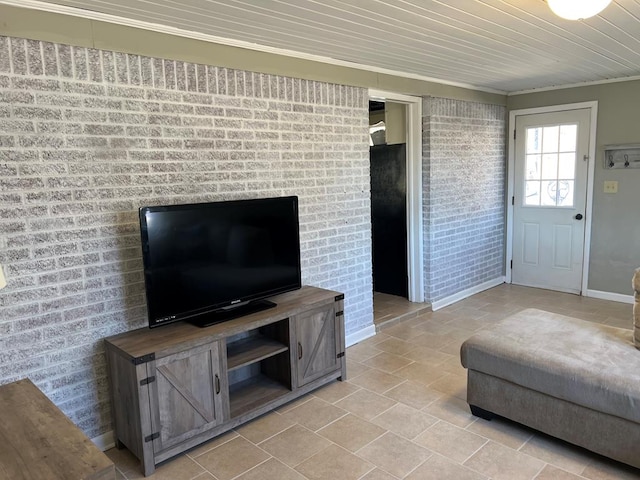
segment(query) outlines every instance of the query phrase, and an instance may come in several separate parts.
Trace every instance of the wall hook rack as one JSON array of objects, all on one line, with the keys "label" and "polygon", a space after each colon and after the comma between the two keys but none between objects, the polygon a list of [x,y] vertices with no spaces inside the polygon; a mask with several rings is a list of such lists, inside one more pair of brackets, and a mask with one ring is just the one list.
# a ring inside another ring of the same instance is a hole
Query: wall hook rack
[{"label": "wall hook rack", "polygon": [[617,145],[604,145],[604,169],[611,169],[640,168],[640,144],[621,144]]}]

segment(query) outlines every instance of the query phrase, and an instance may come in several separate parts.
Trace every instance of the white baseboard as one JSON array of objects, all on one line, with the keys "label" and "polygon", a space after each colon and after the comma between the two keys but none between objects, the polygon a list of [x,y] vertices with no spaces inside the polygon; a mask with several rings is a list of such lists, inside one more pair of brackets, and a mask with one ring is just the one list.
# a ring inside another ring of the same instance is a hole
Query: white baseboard
[{"label": "white baseboard", "polygon": [[435,311],[476,294],[499,285],[505,283],[505,277],[503,276],[483,283],[462,291],[450,296],[434,302],[432,302],[432,310]]},{"label": "white baseboard", "polygon": [[609,292],[600,291],[594,290],[587,290],[586,296],[589,297],[600,299],[613,301],[623,303],[634,304],[634,295],[627,295]]},{"label": "white baseboard", "polygon": [[100,450],[105,451],[110,449],[115,446],[115,440],[113,435],[113,431],[109,431],[99,436],[91,439],[91,440]]},{"label": "white baseboard", "polygon": [[350,334],[346,336],[345,341],[346,347],[348,347],[366,339],[375,336],[376,332],[374,324],[367,327],[356,332]]}]

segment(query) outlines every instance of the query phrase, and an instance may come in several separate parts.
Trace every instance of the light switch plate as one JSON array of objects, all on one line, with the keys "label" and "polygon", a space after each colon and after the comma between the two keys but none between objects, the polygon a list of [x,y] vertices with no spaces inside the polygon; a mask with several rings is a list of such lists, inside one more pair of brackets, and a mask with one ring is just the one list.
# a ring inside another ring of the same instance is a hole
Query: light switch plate
[{"label": "light switch plate", "polygon": [[605,181],[604,184],[604,193],[617,193],[618,191],[618,182],[616,181]]}]

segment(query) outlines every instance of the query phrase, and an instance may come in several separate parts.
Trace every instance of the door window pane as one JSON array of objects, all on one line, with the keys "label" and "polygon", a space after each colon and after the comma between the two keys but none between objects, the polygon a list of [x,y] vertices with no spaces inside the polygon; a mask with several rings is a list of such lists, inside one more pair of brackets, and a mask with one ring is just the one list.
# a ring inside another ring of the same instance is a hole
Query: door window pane
[{"label": "door window pane", "polygon": [[541,206],[557,206],[556,196],[558,187],[558,182],[554,180],[550,181],[542,181],[541,202]]},{"label": "door window pane", "polygon": [[542,170],[542,179],[545,180],[557,179],[558,171],[558,155],[554,153],[555,154],[547,154],[543,155]]},{"label": "door window pane", "polygon": [[558,206],[570,207],[573,206],[574,188],[574,181],[564,180],[559,181],[558,200]]},{"label": "door window pane", "polygon": [[532,155],[526,155],[526,180],[539,180],[541,177],[541,162],[542,158],[541,155]]},{"label": "door window pane", "polygon": [[532,154],[541,153],[541,146],[542,128],[537,127],[527,129],[526,148],[526,154]]},{"label": "door window pane", "polygon": [[560,128],[560,145],[559,150],[562,152],[575,152],[576,148],[577,136],[577,125],[576,124],[572,125],[562,125]]},{"label": "door window pane", "polygon": [[559,163],[558,178],[562,179],[571,180],[575,179],[575,170],[576,156],[574,151],[570,153],[561,153],[559,156]]},{"label": "door window pane", "polygon": [[559,126],[548,126],[543,128],[543,153],[554,153],[558,151]]},{"label": "door window pane", "polygon": [[540,206],[540,181],[527,181],[525,184],[525,205],[534,206]]},{"label": "door window pane", "polygon": [[526,132],[525,179],[525,194],[523,203],[527,206],[556,207],[572,207],[574,203],[574,185],[576,165],[577,124],[569,124],[527,128]]}]

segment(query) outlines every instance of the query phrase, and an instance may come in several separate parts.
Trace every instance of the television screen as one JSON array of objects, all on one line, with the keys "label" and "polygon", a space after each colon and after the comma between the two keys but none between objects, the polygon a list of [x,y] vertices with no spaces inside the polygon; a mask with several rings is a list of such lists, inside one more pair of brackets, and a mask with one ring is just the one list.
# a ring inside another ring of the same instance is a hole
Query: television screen
[{"label": "television screen", "polygon": [[301,279],[298,210],[298,199],[294,196],[286,197],[180,205],[143,207],[139,211],[140,220],[145,283],[150,327],[187,319],[204,326],[266,307],[267,304],[255,302],[270,296],[301,288]]}]

